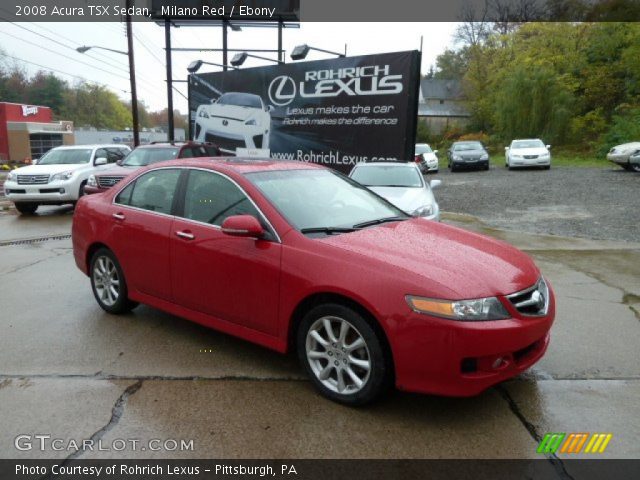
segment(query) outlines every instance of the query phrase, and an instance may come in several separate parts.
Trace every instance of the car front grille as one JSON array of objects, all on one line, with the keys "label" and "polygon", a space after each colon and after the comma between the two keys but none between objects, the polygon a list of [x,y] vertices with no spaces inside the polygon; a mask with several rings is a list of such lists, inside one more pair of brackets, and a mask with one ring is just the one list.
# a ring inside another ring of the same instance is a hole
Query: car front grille
[{"label": "car front grille", "polygon": [[550,296],[548,287],[543,277],[541,277],[536,284],[524,290],[507,296],[508,299],[519,313],[525,316],[543,316],[547,314],[549,306]]},{"label": "car front grille", "polygon": [[538,157],[538,155],[524,155],[523,157],[526,159],[537,159]]},{"label": "car front grille", "polygon": [[245,141],[241,139],[233,139],[224,137],[209,133],[207,133],[205,137],[205,142],[210,142],[216,144],[220,148],[234,151],[238,148],[245,148],[246,146]]},{"label": "car front grille", "polygon": [[123,179],[125,177],[123,176],[98,176],[97,179],[98,186],[102,188],[109,188],[113,186]]},{"label": "car front grille", "polygon": [[21,185],[32,185],[47,184],[49,181],[49,175],[17,175],[17,183]]}]

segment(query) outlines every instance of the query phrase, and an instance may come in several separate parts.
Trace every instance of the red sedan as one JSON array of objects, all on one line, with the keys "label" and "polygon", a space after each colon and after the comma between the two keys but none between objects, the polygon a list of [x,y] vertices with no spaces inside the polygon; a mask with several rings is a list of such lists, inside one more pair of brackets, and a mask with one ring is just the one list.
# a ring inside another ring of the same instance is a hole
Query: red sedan
[{"label": "red sedan", "polygon": [[73,243],[76,265],[90,277],[94,296],[101,307],[109,313],[126,313],[140,302],[281,352],[296,351],[305,370],[322,395],[352,406],[371,401],[393,385],[403,390],[457,396],[471,396],[530,367],[545,353],[555,312],[553,291],[529,256],[505,243],[478,234],[419,218],[412,218],[366,188],[332,170],[310,164],[223,158],[162,162],[143,169],[101,195],[82,196],[73,217]]}]

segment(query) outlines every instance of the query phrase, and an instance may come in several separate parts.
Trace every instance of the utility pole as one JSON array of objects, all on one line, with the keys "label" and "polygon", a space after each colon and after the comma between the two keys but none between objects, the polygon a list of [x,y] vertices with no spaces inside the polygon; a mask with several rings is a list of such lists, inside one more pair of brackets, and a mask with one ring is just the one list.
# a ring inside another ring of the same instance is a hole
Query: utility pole
[{"label": "utility pole", "polygon": [[[133,39],[131,15],[127,13],[126,18],[126,27],[128,46],[129,73],[130,77],[132,110],[133,132],[134,147],[136,147],[140,144],[137,94],[135,72],[135,67],[133,45]],[[127,12],[131,10],[132,4],[132,0],[126,0]]]},{"label": "utility pole", "polygon": [[165,21],[165,47],[166,69],[167,96],[168,122],[168,142],[173,143],[174,141],[174,129],[173,106],[172,64],[171,53],[171,23],[168,17]]}]

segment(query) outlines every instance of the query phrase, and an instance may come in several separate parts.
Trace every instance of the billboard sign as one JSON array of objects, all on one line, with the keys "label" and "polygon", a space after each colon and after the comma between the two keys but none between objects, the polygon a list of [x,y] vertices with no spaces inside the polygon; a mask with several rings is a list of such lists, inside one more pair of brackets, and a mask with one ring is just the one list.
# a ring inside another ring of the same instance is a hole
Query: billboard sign
[{"label": "billboard sign", "polygon": [[236,149],[269,149],[272,158],[318,163],[348,172],[356,163],[366,161],[404,161],[413,159],[419,83],[419,51],[401,52],[286,64],[222,72],[190,74],[189,81],[190,138],[197,141],[208,141],[218,144],[226,153],[235,154]]}]

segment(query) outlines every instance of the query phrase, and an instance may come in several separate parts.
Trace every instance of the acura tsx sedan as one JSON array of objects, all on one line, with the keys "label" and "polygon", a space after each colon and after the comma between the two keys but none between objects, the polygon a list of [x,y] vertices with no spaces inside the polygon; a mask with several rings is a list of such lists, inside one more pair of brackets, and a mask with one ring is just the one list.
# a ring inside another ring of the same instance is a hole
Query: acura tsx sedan
[{"label": "acura tsx sedan", "polygon": [[313,164],[220,158],[158,162],[135,173],[102,194],[82,197],[74,213],[72,233],[75,264],[88,276],[97,304],[108,313],[121,314],[142,303],[281,352],[295,351],[315,387],[328,398],[351,406],[373,401],[393,385],[402,390],[453,396],[471,396],[528,368],[541,358],[549,344],[549,333],[555,314],[554,293],[530,257],[504,242],[425,219],[411,217],[375,193],[338,172]]}]

